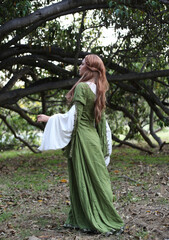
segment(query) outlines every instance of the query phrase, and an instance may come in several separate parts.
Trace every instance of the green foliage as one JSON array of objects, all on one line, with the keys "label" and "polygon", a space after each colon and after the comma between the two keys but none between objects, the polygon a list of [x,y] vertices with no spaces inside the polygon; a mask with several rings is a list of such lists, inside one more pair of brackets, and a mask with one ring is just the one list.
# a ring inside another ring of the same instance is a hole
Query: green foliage
[{"label": "green foliage", "polygon": [[23,1],[17,0],[13,1],[9,0],[5,0],[3,4],[0,5],[0,12],[4,14],[0,15],[0,24],[1,24],[14,18],[21,17],[23,17],[29,14],[30,14],[31,10],[31,1],[27,0],[21,0]]},{"label": "green foliage", "polygon": [[14,212],[8,211],[10,212],[6,211],[8,212],[4,212],[0,214],[0,222],[6,221],[10,219],[12,217],[13,213]]},{"label": "green foliage", "polygon": [[[45,60],[56,65],[62,69],[69,71],[68,77],[58,71],[55,75],[44,67],[45,63],[40,64],[43,67],[32,66],[28,65],[36,78],[32,78],[28,74],[25,81],[19,79],[12,90],[35,85],[40,82],[45,83],[49,81],[63,81],[67,78],[78,77],[76,66],[84,56],[86,52],[96,53],[102,57],[106,66],[107,73],[111,75],[116,75],[126,73],[137,73],[168,69],[168,49],[169,43],[168,20],[168,13],[166,5],[156,0],[153,1],[149,0],[145,1],[141,4],[130,0],[122,0],[117,2],[110,0],[108,9],[95,9],[85,12],[84,20],[82,24],[83,13],[77,13],[55,18],[50,21],[46,21],[12,46],[9,50],[19,48],[20,44],[27,46],[22,46],[17,54],[12,56],[17,58],[19,57],[32,56],[38,59]],[[115,111],[108,108],[106,113],[113,133],[119,137],[124,137],[128,135],[128,140],[135,139],[138,141],[143,140],[139,132],[137,126],[143,129],[149,125],[150,106],[145,98],[145,94],[149,95],[148,88],[152,89],[152,83],[153,79],[137,81],[135,83],[128,81],[122,82],[129,86],[133,86],[139,90],[135,93],[118,86],[118,82],[111,83],[108,98],[114,92],[113,96],[110,99],[110,103],[119,107],[125,107],[128,112],[134,117],[133,121],[121,111]],[[53,90],[29,96],[22,99],[18,103],[22,110],[24,110],[28,117],[35,122],[37,114],[42,113],[50,115],[60,112],[64,113],[68,110],[64,97],[67,91],[59,89],[57,92]],[[0,6],[1,15],[0,20],[1,25],[12,19],[27,16],[37,10],[60,1],[48,0],[37,1],[31,0],[16,1],[5,0]],[[38,130],[16,113],[8,110],[3,110],[3,114],[7,116],[7,120],[15,130],[17,135],[36,146],[38,145]],[[3,136],[0,140],[0,148],[2,149],[15,147],[19,148],[23,146],[11,135],[6,126],[2,123],[0,126],[0,134]],[[162,102],[168,103],[169,96],[168,89],[165,84],[169,84],[169,77],[158,78],[163,84],[159,82],[154,82],[152,91],[157,97]],[[14,73],[21,69],[25,64],[15,64],[4,70],[2,70],[1,87],[5,85],[7,81],[13,77]],[[154,119],[155,127],[162,127],[169,126],[168,115],[160,109],[165,118],[161,119],[154,114]],[[7,43],[9,39],[13,38],[24,31],[26,29],[21,28],[5,36],[2,43]],[[110,30],[107,43],[103,43],[105,28]],[[45,106],[42,105],[43,93],[45,96]],[[115,64],[123,69],[122,71],[115,67],[111,64]],[[60,49],[61,53],[56,51],[52,49]],[[79,60],[76,64],[75,57],[75,55]]]},{"label": "green foliage", "polygon": [[[36,145],[38,144],[37,131],[35,131],[34,127],[26,122],[21,116],[14,112],[9,111],[4,109],[3,114],[7,116],[6,119],[9,124],[13,129],[16,133],[17,136],[19,136],[26,141],[32,142],[32,144]],[[0,133],[2,137],[1,136],[0,143],[0,148],[2,152],[2,150],[13,149],[19,149],[24,147],[23,143],[16,139],[13,134],[4,123],[3,120],[0,127]]]}]

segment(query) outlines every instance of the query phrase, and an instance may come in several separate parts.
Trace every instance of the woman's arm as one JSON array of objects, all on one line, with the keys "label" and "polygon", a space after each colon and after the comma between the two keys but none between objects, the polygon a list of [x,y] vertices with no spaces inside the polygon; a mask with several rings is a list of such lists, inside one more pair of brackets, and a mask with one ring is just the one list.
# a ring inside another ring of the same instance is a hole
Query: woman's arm
[{"label": "woman's arm", "polygon": [[51,116],[43,115],[45,114],[41,114],[37,116],[37,122],[48,122],[48,121],[50,117]]},{"label": "woman's arm", "polygon": [[69,111],[63,114],[58,113],[51,116],[50,117],[46,115],[40,114],[42,115],[38,115],[38,121],[48,122],[47,123],[45,127],[41,145],[38,149],[41,151],[50,150],[54,150],[61,149],[67,146],[71,140],[72,132],[74,127],[75,117],[75,105],[73,105]]}]

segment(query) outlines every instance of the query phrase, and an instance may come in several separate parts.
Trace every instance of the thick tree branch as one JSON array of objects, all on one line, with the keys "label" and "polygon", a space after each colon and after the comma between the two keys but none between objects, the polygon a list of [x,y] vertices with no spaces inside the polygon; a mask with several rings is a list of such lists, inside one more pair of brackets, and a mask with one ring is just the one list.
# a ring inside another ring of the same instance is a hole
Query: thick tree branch
[{"label": "thick tree branch", "polygon": [[[127,91],[131,92],[136,93],[144,98],[150,106],[154,111],[159,118],[167,124],[169,124],[169,118],[165,117],[160,110],[155,104],[156,104],[164,110],[165,108],[165,111],[168,115],[168,111],[169,111],[160,101],[154,93],[152,94],[151,95],[146,93],[146,87],[143,91],[142,87],[142,83],[139,84],[138,81],[132,81],[131,79],[132,86],[128,84],[128,85],[123,83],[123,84],[119,82],[120,83],[116,83],[115,81],[115,84],[124,90]],[[145,75],[146,77],[146,74]]]},{"label": "thick tree branch", "polygon": [[[69,63],[69,58],[72,57],[74,58],[74,54],[69,54],[63,49],[54,45],[48,46],[32,45],[28,45],[18,44],[14,47],[8,48],[7,49],[3,49],[1,50],[0,59],[1,61],[10,57],[21,54],[29,53],[33,53],[37,55],[42,55],[50,57],[49,59],[53,60],[57,60],[58,59],[53,59],[52,57],[56,57],[60,58],[60,60],[64,62],[65,57]],[[71,64],[72,62],[72,61],[70,62]],[[66,57],[69,56],[71,57]]]},{"label": "thick tree branch", "polygon": [[108,106],[113,109],[117,111],[122,111],[125,115],[127,117],[134,123],[136,128],[140,133],[143,138],[148,144],[150,147],[154,148],[155,146],[151,141],[146,135],[143,129],[137,124],[138,120],[124,107],[119,106],[111,103],[108,103]]},{"label": "thick tree branch", "polygon": [[145,98],[146,100],[149,105],[153,110],[159,118],[160,119],[164,122],[167,124],[165,125],[169,125],[169,117],[165,117],[156,105],[146,97]]},{"label": "thick tree branch", "polygon": [[[144,84],[142,81],[141,83],[139,83],[141,87],[143,87],[145,91],[145,93],[141,94],[148,99],[148,98],[152,100],[153,102],[154,103],[160,107],[165,113],[169,115],[169,109],[163,105],[159,98],[158,98],[149,86]],[[147,91],[148,93],[148,94],[146,93]]]},{"label": "thick tree branch", "polygon": [[[2,106],[8,101],[12,103],[16,103],[19,99],[25,96],[36,93],[41,91],[45,91],[54,89],[59,88],[69,88],[76,82],[78,78],[73,78],[75,79],[69,78],[71,79],[63,80],[65,81],[50,82],[38,85],[38,81],[35,86],[29,87],[25,89],[19,89],[0,94],[0,105]],[[109,82],[113,82],[118,86],[125,90],[130,92],[137,93],[137,89],[131,85],[122,83],[124,81],[132,81],[135,79],[136,81],[146,79],[146,78],[154,75],[163,76],[169,74],[169,70],[164,70],[160,71],[156,71],[145,73],[141,73],[141,78],[139,74],[135,74],[131,73],[127,74],[114,76],[115,75],[108,75],[107,77]],[[147,94],[141,93],[144,98],[146,99],[153,109],[161,119],[165,118],[163,116],[151,101],[151,99]]]},{"label": "thick tree branch", "polygon": [[16,83],[18,79],[20,79],[23,75],[31,73],[31,70],[28,68],[24,68],[18,71],[19,72],[14,73],[14,75],[8,82],[0,91],[0,93],[6,91],[10,90],[15,84]]},{"label": "thick tree branch", "polygon": [[160,136],[159,138],[155,132],[154,131],[154,127],[153,129],[154,122],[153,111],[154,110],[150,109],[150,124],[149,125],[150,129],[150,133],[155,140],[156,140],[160,147],[162,144],[162,140],[161,142]]},{"label": "thick tree branch", "polygon": [[70,77],[71,73],[69,71],[65,70],[62,68],[52,63],[47,61],[48,60],[41,59],[40,57],[31,55],[33,56],[14,57],[8,59],[3,61],[0,65],[0,70],[8,68],[7,69],[11,66],[17,64],[21,64],[38,67],[48,70],[49,72],[57,74],[60,73],[64,75],[69,75]]},{"label": "thick tree branch", "polygon": [[27,115],[23,109],[18,106],[20,105],[13,106],[15,105],[5,105],[4,108],[7,109],[11,110],[17,113],[23,118],[31,125],[36,127],[42,130],[44,130],[44,128],[42,124],[37,122],[35,122]]},{"label": "thick tree branch", "polygon": [[12,104],[17,102],[20,99],[28,95],[29,95],[43,91],[52,90],[52,89],[61,88],[65,88],[70,87],[75,84],[75,83],[78,79],[79,78],[75,78],[73,79],[69,79],[62,81],[58,81],[54,83],[55,82],[50,82],[39,85],[41,86],[36,85],[32,87],[30,87],[23,89],[18,89],[11,91],[9,91],[5,93],[1,93],[0,96],[0,106],[4,106],[7,102],[7,98],[8,100],[8,104]]},{"label": "thick tree branch", "polygon": [[6,43],[1,45],[1,46],[0,48],[5,49],[8,47],[9,47],[15,44],[20,40],[26,36],[30,33],[35,29],[41,25],[43,24],[44,20],[41,20],[27,28],[27,29],[20,34],[18,34],[12,39]]},{"label": "thick tree branch", "polygon": [[[169,75],[169,70],[158,70],[160,71],[155,71],[140,73],[131,73],[119,75],[109,75],[108,78],[109,82],[113,82],[126,81],[136,81],[140,80],[151,79],[153,80],[154,78],[163,77],[168,77]],[[169,86],[168,84],[167,86]]]},{"label": "thick tree branch", "polygon": [[87,11],[85,10],[99,9],[108,8],[108,5],[106,4],[98,4],[100,5],[86,6],[84,8],[84,6],[71,9],[67,11],[62,12],[51,16],[51,17],[46,18],[35,23],[29,27],[21,34],[16,35],[16,36],[7,43],[3,44],[2,45],[0,48],[1,49],[8,47],[15,44],[25,36],[27,35],[40,26],[46,22],[57,18],[64,15],[72,14]]},{"label": "thick tree branch", "polygon": [[[92,9],[109,8],[109,5],[107,0],[75,0],[77,1],[71,0],[63,0],[63,1],[56,3],[38,10],[31,14],[25,17],[19,18],[14,19],[9,21],[0,27],[0,40],[4,38],[5,35],[10,33],[11,32],[20,28],[24,28],[30,25],[36,24],[41,21],[45,22],[56,18],[57,17],[62,16],[64,15],[78,12]],[[138,3],[133,0],[129,3],[118,0],[114,1],[121,5],[125,5],[135,9],[138,9],[142,11],[146,11],[146,9],[144,5],[146,1],[144,0],[143,0]]]},{"label": "thick tree branch", "polygon": [[133,148],[146,152],[150,154],[153,154],[153,152],[144,148],[140,147],[129,142],[123,141],[119,139],[114,135],[112,133],[112,139],[116,142],[120,143],[122,146],[122,144],[127,145]]}]

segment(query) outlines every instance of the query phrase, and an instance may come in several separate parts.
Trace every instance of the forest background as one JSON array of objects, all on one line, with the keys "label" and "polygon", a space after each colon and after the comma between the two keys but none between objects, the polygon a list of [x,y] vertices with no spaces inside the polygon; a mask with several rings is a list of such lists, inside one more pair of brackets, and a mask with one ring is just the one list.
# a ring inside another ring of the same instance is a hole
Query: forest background
[{"label": "forest background", "polygon": [[169,213],[169,117],[169,0],[65,0],[61,1],[51,0],[0,0],[0,148],[0,240],[41,240],[45,239],[54,240],[109,239],[102,234],[94,235],[86,234],[76,230],[67,230],[63,228],[69,209],[70,202],[69,193],[69,183],[67,169],[67,161],[61,150],[43,153],[36,153],[45,124],[37,123],[37,114],[43,113],[49,115],[60,113],[65,113],[68,109],[65,99],[65,94],[79,78],[78,67],[85,56],[91,53],[98,54],[102,59],[106,67],[110,88],[107,94],[107,102],[106,115],[112,131],[113,147],[110,163],[108,167],[114,198],[113,204],[124,220],[125,224],[124,234],[112,238],[118,240],[167,240],[169,235],[169,225],[168,221]]},{"label": "forest background", "polygon": [[[46,0],[36,1],[31,0],[15,1],[1,0],[0,9],[0,70],[1,74],[0,89],[0,136],[0,146],[1,150],[26,147],[35,152],[39,143],[39,137],[44,128],[43,123],[37,123],[37,114],[42,113],[50,115],[60,112],[66,112],[68,108],[65,101],[65,93],[79,78],[78,67],[86,54],[95,53],[102,58],[107,70],[107,76],[110,86],[107,96],[107,117],[111,127],[114,144],[126,144],[150,152],[157,146],[161,149],[167,143],[169,120],[169,23],[168,1],[134,1],[130,0],[112,1],[95,0],[91,1],[50,1]],[[160,130],[163,135],[157,135]]]}]

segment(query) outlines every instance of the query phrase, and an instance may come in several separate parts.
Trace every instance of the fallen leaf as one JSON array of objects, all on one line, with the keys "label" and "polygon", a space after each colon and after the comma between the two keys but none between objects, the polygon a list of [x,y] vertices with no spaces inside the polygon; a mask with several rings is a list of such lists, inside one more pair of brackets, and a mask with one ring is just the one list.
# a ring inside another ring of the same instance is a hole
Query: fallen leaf
[{"label": "fallen leaf", "polygon": [[38,237],[41,239],[48,239],[52,236],[46,235],[42,235]]},{"label": "fallen leaf", "polygon": [[14,202],[7,202],[8,205],[14,205]]},{"label": "fallen leaf", "polygon": [[65,183],[69,182],[65,179],[60,180],[61,183]]}]

